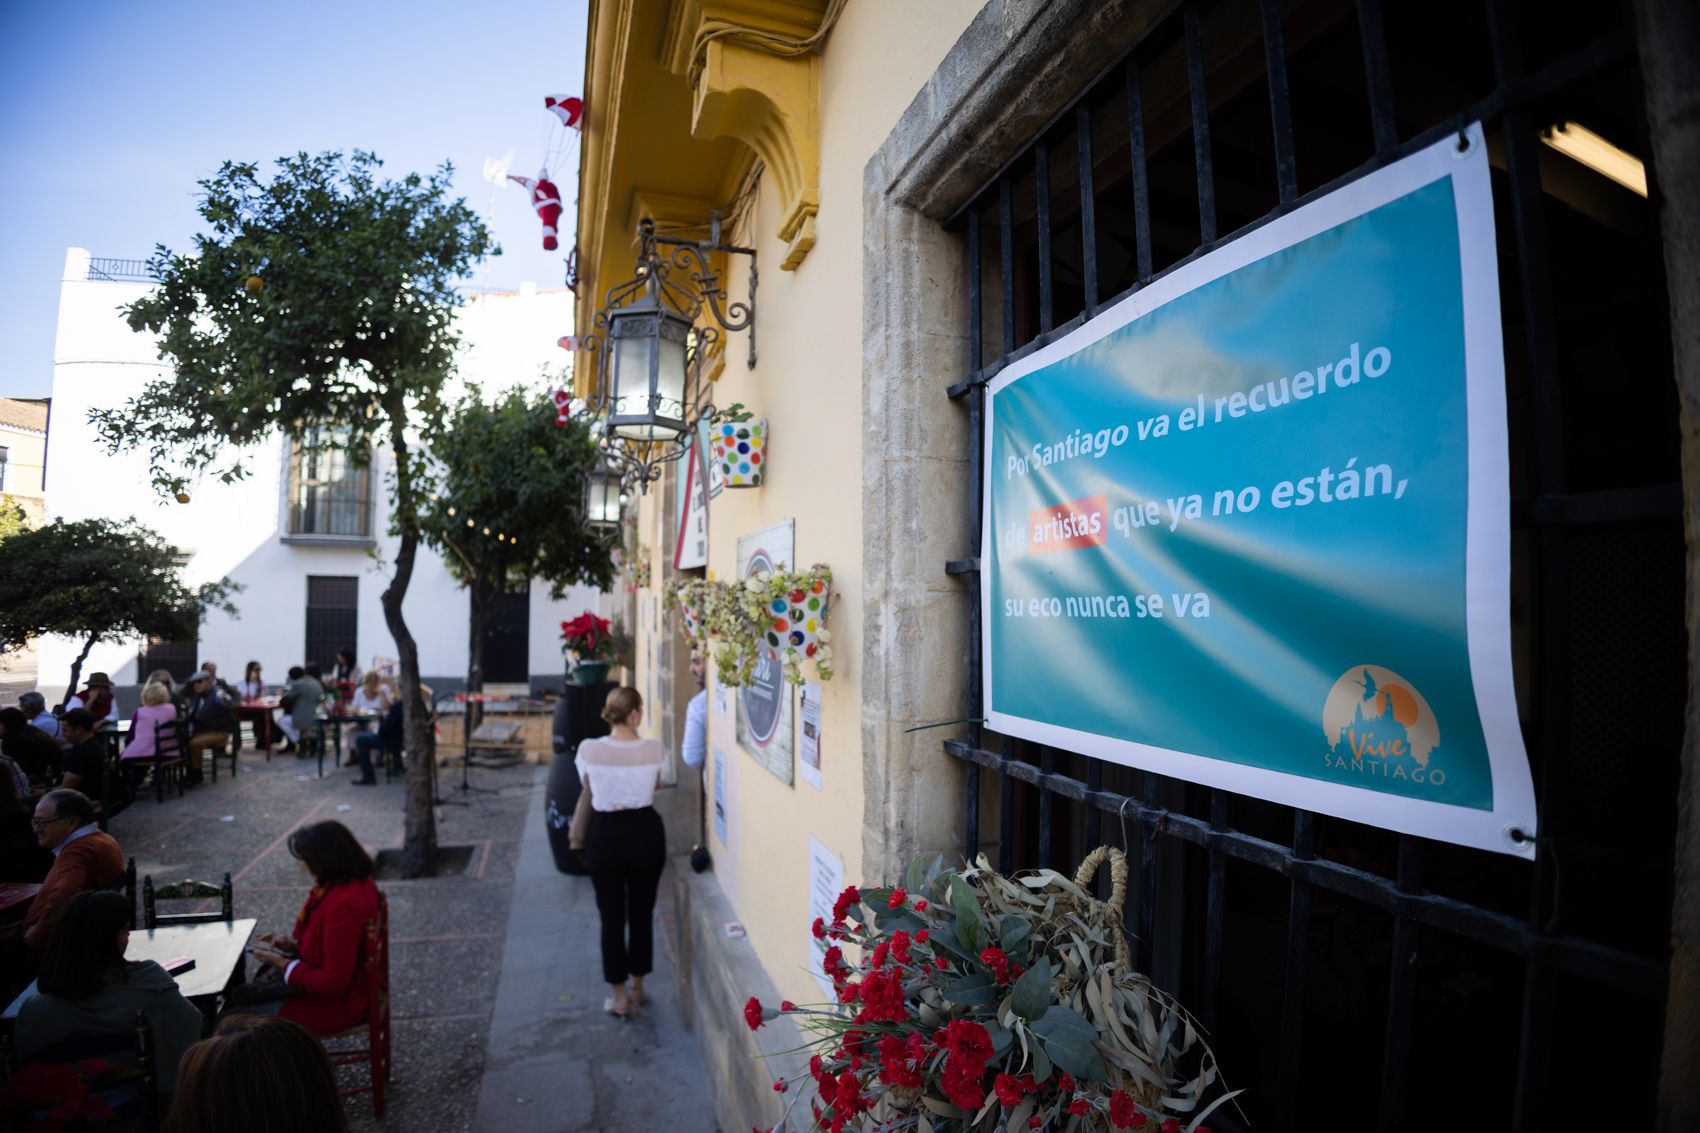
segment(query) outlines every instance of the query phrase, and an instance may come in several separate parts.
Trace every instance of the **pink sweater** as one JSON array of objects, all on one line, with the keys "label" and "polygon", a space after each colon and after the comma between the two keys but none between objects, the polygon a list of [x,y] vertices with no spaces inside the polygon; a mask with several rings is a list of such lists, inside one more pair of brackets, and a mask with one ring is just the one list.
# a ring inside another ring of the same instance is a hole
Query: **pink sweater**
[{"label": "pink sweater", "polygon": [[158,723],[173,721],[176,716],[175,706],[168,702],[163,704],[140,706],[135,712],[131,737],[120,757],[126,759],[144,757],[152,757],[155,753],[155,728]]}]

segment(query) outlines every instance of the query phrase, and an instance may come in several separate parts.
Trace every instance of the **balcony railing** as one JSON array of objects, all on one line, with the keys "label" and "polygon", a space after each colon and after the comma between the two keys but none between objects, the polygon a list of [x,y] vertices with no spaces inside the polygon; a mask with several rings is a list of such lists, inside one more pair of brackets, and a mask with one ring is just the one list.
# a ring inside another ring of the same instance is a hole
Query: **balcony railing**
[{"label": "balcony railing", "polygon": [[149,270],[149,261],[141,259],[124,259],[97,257],[91,257],[87,278],[92,281],[157,282],[157,277]]}]

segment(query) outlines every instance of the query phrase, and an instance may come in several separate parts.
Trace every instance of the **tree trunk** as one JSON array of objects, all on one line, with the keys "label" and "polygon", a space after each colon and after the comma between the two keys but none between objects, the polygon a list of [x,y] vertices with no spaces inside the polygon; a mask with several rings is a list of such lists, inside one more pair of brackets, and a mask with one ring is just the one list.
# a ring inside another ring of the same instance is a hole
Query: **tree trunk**
[{"label": "tree trunk", "polygon": [[70,683],[61,699],[62,704],[77,692],[83,665],[98,640],[98,635],[91,636],[80,653],[73,662],[70,674]]},{"label": "tree trunk", "polygon": [[487,596],[488,588],[479,575],[469,583],[469,621],[468,668],[466,684],[465,740],[469,750],[472,732],[482,721],[482,704],[474,699],[484,688],[483,663],[483,646],[489,607]]},{"label": "tree trunk", "polygon": [[433,792],[435,752],[430,710],[421,689],[417,644],[405,621],[402,607],[417,557],[419,535],[408,447],[405,435],[406,411],[401,393],[392,391],[386,398],[395,468],[396,517],[399,536],[394,575],[381,597],[386,624],[396,644],[400,670],[399,690],[403,701],[404,750],[408,754],[401,873],[406,878],[425,876],[434,870],[437,845]]},{"label": "tree trunk", "polygon": [[1659,209],[1672,334],[1673,370],[1678,389],[1687,563],[1688,697],[1680,766],[1671,922],[1671,951],[1658,1107],[1658,1128],[1671,1131],[1700,1129],[1700,930],[1700,10],[1692,0],[1637,0],[1635,7],[1652,162],[1654,201]]}]

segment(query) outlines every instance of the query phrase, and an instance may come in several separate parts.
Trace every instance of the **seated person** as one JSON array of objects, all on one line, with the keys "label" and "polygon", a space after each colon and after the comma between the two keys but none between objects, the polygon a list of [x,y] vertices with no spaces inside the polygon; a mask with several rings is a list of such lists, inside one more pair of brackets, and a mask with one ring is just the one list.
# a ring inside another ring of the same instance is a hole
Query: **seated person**
[{"label": "seated person", "polygon": [[59,786],[76,790],[93,800],[100,800],[103,796],[106,759],[105,743],[97,737],[95,720],[86,709],[72,709],[67,712],[62,721],[65,737],[72,746],[65,752],[63,764],[64,770]]},{"label": "seated person", "polygon": [[27,722],[22,711],[15,707],[0,708],[0,753],[13,761],[31,778],[42,777],[57,778],[61,767],[62,749],[54,739]]},{"label": "seated person", "polygon": [[53,738],[60,739],[60,721],[46,710],[46,701],[44,695],[38,691],[30,691],[19,696],[18,707],[23,714],[27,723]]},{"label": "seated person", "polygon": [[164,684],[151,682],[143,689],[140,706],[133,715],[129,741],[120,756],[121,760],[152,758],[155,754],[159,726],[176,721],[176,707],[172,701],[170,689]]},{"label": "seated person", "polygon": [[[79,1034],[134,1034],[138,1009],[150,1024],[157,1091],[168,1095],[174,1090],[180,1057],[201,1037],[204,1020],[199,1010],[181,995],[172,976],[153,960],[129,962],[123,958],[129,939],[130,901],[117,892],[91,892],[74,896],[60,911],[51,949],[42,957],[37,984],[39,993],[23,1003],[17,1015],[13,1040],[20,1058],[26,1061],[44,1054],[48,1047]],[[102,1054],[101,1058],[126,1065],[122,1054]]]},{"label": "seated person", "polygon": [[231,1015],[222,1020],[214,1036],[195,1044],[181,1062],[168,1130],[174,1133],[227,1133],[235,1129],[247,1133],[346,1133],[348,1127],[332,1067],[322,1044],[307,1029],[286,1020],[258,1015]]},{"label": "seated person", "polygon": [[202,781],[202,764],[207,750],[229,746],[238,727],[232,705],[234,699],[219,686],[213,673],[202,669],[190,680],[187,712],[192,737],[189,744],[187,783],[192,786]]},{"label": "seated person", "polygon": [[78,791],[60,788],[47,792],[36,806],[33,824],[39,845],[52,852],[56,858],[24,920],[24,939],[37,956],[42,954],[49,943],[56,913],[78,893],[110,888],[125,872],[124,856],[117,842],[97,826],[92,802]]},{"label": "seated person", "polygon": [[363,709],[383,712],[383,717],[376,732],[356,735],[353,740],[353,758],[359,765],[362,774],[353,781],[356,785],[372,785],[376,783],[372,758],[373,749],[399,753],[403,746],[403,705],[399,697],[388,699],[388,690],[379,685],[377,673],[369,671],[361,689],[356,695],[356,707],[361,709],[361,696],[367,694],[369,686],[377,686],[379,692],[386,698],[382,703],[382,708]]},{"label": "seated person", "polygon": [[[7,767],[0,767],[0,882],[41,883],[47,875],[55,860],[52,853],[38,843],[32,823],[33,809],[28,795],[20,795],[18,781]],[[11,765],[9,761],[0,756],[0,764]],[[0,985],[6,982],[4,976],[0,976]]]},{"label": "seated person", "polygon": [[303,826],[291,835],[287,846],[315,882],[298,916],[292,936],[257,934],[253,958],[282,972],[284,984],[299,993],[283,1001],[276,1014],[299,1023],[317,1035],[333,1035],[365,1020],[369,1009],[365,943],[368,923],[378,914],[378,892],[372,878],[372,860],[347,827],[333,820]]},{"label": "seated person", "polygon": [[119,718],[111,680],[104,672],[95,672],[89,676],[87,687],[68,698],[65,704],[66,711],[76,707],[88,709],[97,722],[97,727],[115,726]]},{"label": "seated person", "polygon": [[280,699],[280,706],[284,711],[279,720],[279,726],[288,741],[282,751],[293,750],[303,738],[316,736],[319,705],[325,694],[324,686],[302,666],[293,666],[288,671],[288,683]]}]

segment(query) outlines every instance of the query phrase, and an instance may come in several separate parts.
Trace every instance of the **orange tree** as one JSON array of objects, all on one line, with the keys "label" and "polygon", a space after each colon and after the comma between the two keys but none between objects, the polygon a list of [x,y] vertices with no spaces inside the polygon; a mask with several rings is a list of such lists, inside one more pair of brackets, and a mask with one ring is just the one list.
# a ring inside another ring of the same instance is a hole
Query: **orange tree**
[{"label": "orange tree", "polygon": [[[431,498],[420,506],[421,529],[426,542],[440,551],[453,577],[469,591],[468,692],[482,691],[484,626],[503,592],[536,578],[547,581],[556,600],[574,583],[606,589],[614,582],[613,535],[597,533],[584,523],[584,487],[598,453],[586,427],[576,420],[557,426],[557,410],[544,393],[517,387],[488,403],[473,393],[459,402],[432,443],[431,456],[437,482]],[[469,730],[477,715],[475,703],[468,702]]]},{"label": "orange tree", "polygon": [[398,653],[409,769],[402,871],[412,877],[431,871],[437,846],[429,770],[435,750],[427,705],[420,690],[417,645],[402,613],[420,542],[420,487],[429,443],[458,342],[453,320],[458,284],[482,257],[497,251],[485,227],[463,200],[449,197],[449,165],[429,175],[383,178],[375,155],[357,151],[283,157],[268,180],[254,164],[228,162],[201,184],[200,213],[208,227],[188,254],[158,248],[149,265],[159,285],[126,311],[132,330],[152,332],[172,370],[123,406],[90,413],[111,449],[148,452],[157,489],[172,496],[185,492],[192,476],[209,475],[228,481],[247,475],[246,460],[280,433],[297,436],[307,426],[332,425],[356,461],[369,461],[376,446],[388,448],[391,527],[397,543],[381,605]]}]

